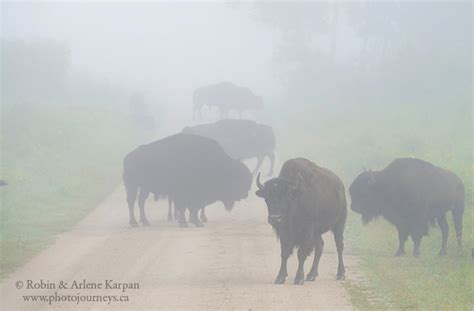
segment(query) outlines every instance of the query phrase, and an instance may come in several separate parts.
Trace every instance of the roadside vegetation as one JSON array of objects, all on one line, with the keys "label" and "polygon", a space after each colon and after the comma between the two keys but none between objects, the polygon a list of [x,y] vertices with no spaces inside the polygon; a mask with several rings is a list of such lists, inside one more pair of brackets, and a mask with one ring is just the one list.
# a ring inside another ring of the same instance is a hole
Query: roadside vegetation
[{"label": "roadside vegetation", "polygon": [[32,103],[8,102],[3,104],[2,131],[2,178],[8,182],[8,186],[0,188],[2,204],[2,218],[0,234],[1,248],[0,277],[4,276],[22,265],[40,250],[52,242],[57,234],[69,229],[95,207],[103,198],[117,187],[121,179],[121,164],[124,154],[143,140],[144,133],[130,122],[125,113],[112,104],[106,105],[96,103],[52,102]]},{"label": "roadside vegetation", "polygon": [[[1,127],[0,144],[1,155],[0,178],[9,184],[0,188],[1,217],[0,226],[0,279],[20,267],[41,250],[54,241],[57,234],[68,230],[96,206],[101,200],[115,189],[121,182],[122,159],[127,152],[145,140],[151,133],[141,128],[130,118],[127,92],[117,87],[112,87],[90,79],[67,74],[67,49],[50,42],[41,42],[37,44],[5,41],[2,48],[3,56],[7,61],[2,69]],[[18,57],[27,53],[37,60],[36,68],[25,68]],[[54,53],[54,62],[43,56]],[[43,72],[49,72],[47,79],[43,78]]]}]

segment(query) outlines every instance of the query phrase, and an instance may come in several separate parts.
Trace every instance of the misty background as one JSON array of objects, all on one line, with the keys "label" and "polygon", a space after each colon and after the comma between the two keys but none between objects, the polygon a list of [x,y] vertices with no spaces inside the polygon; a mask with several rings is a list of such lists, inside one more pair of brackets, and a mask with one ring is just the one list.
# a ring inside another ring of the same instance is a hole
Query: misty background
[{"label": "misty background", "polygon": [[[292,157],[304,156],[340,175],[347,187],[363,167],[381,169],[396,157],[418,157],[456,172],[466,184],[466,232],[472,232],[472,24],[473,7],[470,1],[447,1],[261,2],[257,1],[224,3],[204,2],[26,2],[4,1],[1,5],[1,178],[10,184],[1,194],[3,203],[2,249],[11,256],[2,258],[2,276],[16,267],[51,241],[54,235],[67,229],[85,215],[120,182],[122,156],[140,144],[161,138],[170,126],[179,130],[192,122],[192,92],[200,86],[226,81],[249,87],[254,93],[263,97],[265,109],[245,117],[274,126],[279,157],[283,161]],[[363,253],[377,245],[383,250],[385,242],[370,240],[369,234],[383,236],[388,227],[380,225],[363,235],[368,242],[355,249]],[[146,107],[138,118],[130,109],[130,98],[137,93],[143,96]],[[218,115],[204,110],[205,122],[214,121]],[[152,126],[142,126],[144,116],[155,120]],[[349,232],[361,232],[357,225],[349,225]],[[472,235],[466,237],[466,244],[473,245]],[[434,241],[426,246],[436,248]]]},{"label": "misty background", "polygon": [[[386,2],[368,1],[344,3],[340,2],[245,2],[225,3],[203,2],[146,2],[140,3],[114,2],[7,2],[2,3],[2,40],[6,67],[4,73],[15,76],[15,68],[9,68],[10,52],[18,59],[22,56],[14,52],[16,48],[50,55],[35,55],[37,60],[23,66],[45,79],[63,80],[80,75],[131,90],[138,90],[162,97],[155,105],[175,107],[190,105],[192,91],[200,86],[221,81],[229,81],[247,86],[266,97],[266,103],[271,109],[284,99],[291,107],[307,104],[322,110],[340,110],[352,106],[374,105],[378,107],[407,105],[448,106],[461,99],[470,97],[472,82],[471,76],[472,40],[472,5],[468,2]],[[7,84],[22,84],[8,76]]]}]

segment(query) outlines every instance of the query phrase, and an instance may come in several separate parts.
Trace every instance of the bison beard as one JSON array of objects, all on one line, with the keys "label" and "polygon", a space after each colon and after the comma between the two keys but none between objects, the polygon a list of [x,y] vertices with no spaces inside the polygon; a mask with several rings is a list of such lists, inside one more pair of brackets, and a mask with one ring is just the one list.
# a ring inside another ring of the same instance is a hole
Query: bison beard
[{"label": "bison beard", "polygon": [[420,254],[420,246],[422,237],[428,233],[429,224],[437,221],[442,231],[442,241],[439,256],[445,255],[449,230],[446,218],[446,211],[451,210],[453,217],[459,246],[461,246],[462,234],[462,222],[464,207],[464,186],[461,180],[453,173],[418,159],[404,158],[395,160],[386,168],[380,171],[365,171],[356,178],[349,189],[352,201],[351,209],[362,215],[362,220],[365,224],[374,218],[382,216],[397,227],[399,235],[399,247],[395,255],[400,256],[405,254],[405,242],[410,234],[414,242],[414,248],[413,255],[417,258]]},{"label": "bison beard", "polygon": [[344,187],[339,178],[328,170],[317,166],[309,160],[300,158],[289,160],[283,165],[279,177],[271,179],[264,184],[260,183],[260,173],[257,178],[257,190],[256,195],[265,199],[269,212],[268,220],[274,229],[280,241],[281,247],[281,264],[279,272],[274,283],[281,284],[285,282],[287,275],[287,260],[296,247],[299,262],[298,269],[295,277],[294,284],[303,284],[305,280],[304,275],[304,262],[314,248],[315,254],[311,270],[306,277],[306,281],[314,281],[318,273],[318,267],[324,244],[321,235],[329,230],[333,231],[338,254],[338,266],[336,278],[340,280],[345,278],[345,270],[343,260],[343,233],[347,214]]}]

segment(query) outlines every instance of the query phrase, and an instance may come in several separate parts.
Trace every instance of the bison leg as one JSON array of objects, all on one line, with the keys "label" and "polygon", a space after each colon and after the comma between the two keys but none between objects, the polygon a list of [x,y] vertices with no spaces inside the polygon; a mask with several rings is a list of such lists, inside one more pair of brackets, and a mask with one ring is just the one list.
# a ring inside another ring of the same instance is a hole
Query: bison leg
[{"label": "bison leg", "polygon": [[324,242],[321,235],[320,235],[315,238],[314,253],[315,251],[312,267],[306,278],[306,281],[315,281],[315,280],[318,275],[318,268],[321,255],[323,251]]},{"label": "bison leg", "polygon": [[276,279],[275,278],[274,284],[281,284],[285,283],[287,275],[288,275],[287,270],[287,263],[288,259],[292,252],[292,247],[280,240],[281,244],[281,264],[279,272]]},{"label": "bison leg", "polygon": [[399,247],[395,255],[396,256],[401,256],[405,255],[405,243],[408,237],[408,231],[406,228],[402,227],[397,227],[399,235]]},{"label": "bison leg", "polygon": [[179,211],[176,207],[175,205],[174,208],[174,220],[177,221],[179,220]]},{"label": "bison leg", "polygon": [[146,217],[145,212],[145,202],[149,194],[149,191],[145,190],[142,188],[140,188],[138,199],[138,201],[140,212],[140,221],[143,225],[147,226],[150,224]]},{"label": "bison leg", "polygon": [[440,251],[438,255],[441,256],[443,256],[447,254],[447,249],[446,251],[447,246],[447,242],[449,233],[449,227],[446,219],[446,215],[444,214],[440,215],[442,216],[437,217],[437,221],[440,227],[442,234],[442,242]]},{"label": "bison leg", "polygon": [[264,156],[258,156],[257,159],[257,164],[255,168],[252,173],[254,175],[258,172],[263,162],[264,158]]},{"label": "bison leg", "polygon": [[219,106],[220,117],[221,119],[225,119],[228,118],[229,113],[229,109],[226,107]]},{"label": "bison leg", "polygon": [[194,105],[193,116],[193,120],[197,119],[196,118],[196,114],[198,114],[198,118],[201,119],[202,119],[202,111],[203,105],[199,103],[195,103]]},{"label": "bison leg", "polygon": [[174,201],[174,205],[175,211],[178,210],[178,222],[180,227],[183,228],[188,227],[188,224],[186,220],[185,215],[186,208],[184,204],[178,200],[175,199]]},{"label": "bison leg", "polygon": [[208,221],[207,216],[206,218],[205,208],[204,206],[201,210],[200,214],[200,218],[203,223],[207,223]]},{"label": "bison leg", "polygon": [[304,264],[307,257],[311,252],[313,248],[313,244],[303,243],[305,244],[299,246],[298,251],[298,267],[294,282],[295,285],[303,285],[304,283]]},{"label": "bison leg", "polygon": [[168,214],[168,221],[173,221],[173,202],[171,198],[169,196],[168,199],[168,207],[169,205]]},{"label": "bison leg", "polygon": [[190,222],[194,224],[197,227],[202,227],[204,226],[202,222],[199,220],[198,215],[199,208],[193,207],[191,208],[190,209]]},{"label": "bison leg", "polygon": [[419,257],[420,255],[420,249],[421,241],[423,234],[422,234],[419,232],[415,231],[411,233],[411,236],[414,243],[414,247],[413,256],[415,257]]},{"label": "bison leg", "polygon": [[126,188],[127,196],[127,200],[129,211],[129,224],[134,227],[138,226],[137,225],[137,222],[135,218],[134,211],[134,204],[136,200],[138,191],[138,186],[132,185],[127,185]]},{"label": "bison leg", "polygon": [[270,160],[270,169],[268,175],[268,176],[272,176],[273,174],[274,165],[275,161],[275,156],[273,152],[267,155]]},{"label": "bison leg", "polygon": [[338,280],[344,280],[345,278],[345,269],[343,259],[343,251],[344,247],[343,234],[345,222],[345,218],[344,221],[340,221],[336,226],[334,229],[334,235],[338,256],[338,266],[336,278]]}]

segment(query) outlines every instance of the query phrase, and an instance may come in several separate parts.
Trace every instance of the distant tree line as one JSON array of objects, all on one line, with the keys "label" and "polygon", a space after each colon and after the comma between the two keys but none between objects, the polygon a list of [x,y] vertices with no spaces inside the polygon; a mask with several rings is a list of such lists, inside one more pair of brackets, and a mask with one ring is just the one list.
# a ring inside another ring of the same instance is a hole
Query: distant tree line
[{"label": "distant tree line", "polygon": [[[277,51],[276,58],[279,73],[287,83],[291,98],[299,95],[303,98],[317,98],[326,93],[336,93],[356,91],[369,98],[377,98],[386,102],[414,101],[418,103],[422,101],[433,103],[470,97],[472,62],[472,2],[447,2],[367,1],[348,2],[327,1],[323,2],[262,2],[255,5],[257,15],[266,23],[279,30],[282,36],[282,42]],[[350,53],[350,59],[346,59],[348,46],[357,50]]]}]

